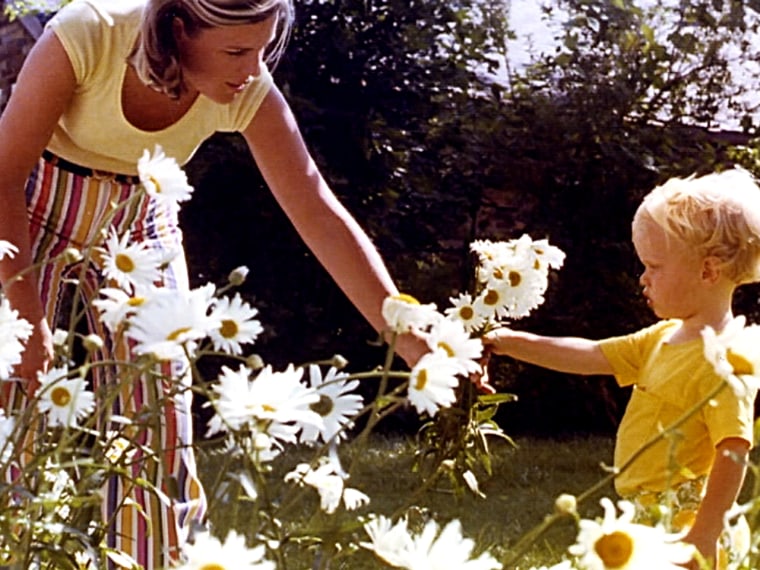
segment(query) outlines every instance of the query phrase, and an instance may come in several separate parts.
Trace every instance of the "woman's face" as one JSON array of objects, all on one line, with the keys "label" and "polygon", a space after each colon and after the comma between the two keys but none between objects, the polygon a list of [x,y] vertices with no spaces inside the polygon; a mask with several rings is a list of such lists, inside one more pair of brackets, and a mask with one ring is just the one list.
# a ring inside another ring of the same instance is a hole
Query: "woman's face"
[{"label": "woman's face", "polygon": [[640,277],[643,293],[648,305],[659,318],[672,318],[687,319],[699,309],[698,300],[703,264],[699,256],[674,237],[668,235],[665,230],[645,214],[633,225],[633,241],[638,256],[644,266],[644,270]]},{"label": "woman's face", "polygon": [[250,82],[260,74],[266,48],[275,39],[277,19],[273,16],[259,23],[204,28],[191,36],[187,34],[183,23],[180,19],[175,20],[174,32],[177,43],[185,87],[192,93],[198,92],[218,103],[226,104],[232,101],[236,95],[245,89]]}]

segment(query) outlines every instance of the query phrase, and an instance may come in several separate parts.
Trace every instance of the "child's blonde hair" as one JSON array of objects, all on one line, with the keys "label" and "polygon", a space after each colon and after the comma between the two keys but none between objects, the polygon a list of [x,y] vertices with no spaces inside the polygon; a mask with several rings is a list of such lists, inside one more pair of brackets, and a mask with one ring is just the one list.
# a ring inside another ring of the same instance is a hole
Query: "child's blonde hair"
[{"label": "child's blonde hair", "polygon": [[714,256],[722,262],[724,274],[738,284],[749,283],[760,281],[760,188],[752,175],[744,169],[736,168],[727,171],[705,175],[700,177],[674,178],[655,188],[645,197],[637,211],[633,221],[634,227],[640,222],[642,214],[647,214],[670,235],[692,248],[702,257]]}]

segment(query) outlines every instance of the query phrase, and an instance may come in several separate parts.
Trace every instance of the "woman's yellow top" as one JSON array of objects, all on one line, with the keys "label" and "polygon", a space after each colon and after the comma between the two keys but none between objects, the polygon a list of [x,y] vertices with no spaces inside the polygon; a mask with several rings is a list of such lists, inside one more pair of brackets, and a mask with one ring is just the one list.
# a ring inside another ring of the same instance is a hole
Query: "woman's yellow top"
[{"label": "woman's yellow top", "polygon": [[156,144],[160,144],[168,156],[175,158],[181,166],[188,162],[202,141],[217,131],[238,132],[248,126],[272,84],[272,77],[264,65],[260,76],[229,104],[220,104],[200,95],[185,115],[175,123],[160,131],[143,131],[130,124],[122,114],[121,98],[128,57],[134,46],[139,30],[144,0],[74,0],[54,16],[48,25],[62,43],[74,69],[77,85],[73,99],[56,126],[48,146],[49,151],[67,160],[97,170],[136,175],[136,164],[146,148],[152,152]]}]

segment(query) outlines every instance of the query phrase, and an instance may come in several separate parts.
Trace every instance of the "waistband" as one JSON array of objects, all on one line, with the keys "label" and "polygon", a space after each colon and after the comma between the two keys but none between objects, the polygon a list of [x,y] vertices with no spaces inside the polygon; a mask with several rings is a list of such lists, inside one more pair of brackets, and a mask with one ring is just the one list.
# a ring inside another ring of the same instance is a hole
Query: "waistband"
[{"label": "waistband", "polygon": [[92,178],[103,181],[113,181],[121,184],[136,185],[140,185],[140,180],[139,176],[122,174],[95,170],[91,168],[73,163],[56,155],[45,149],[42,153],[42,157],[45,161],[53,166],[82,177]]}]

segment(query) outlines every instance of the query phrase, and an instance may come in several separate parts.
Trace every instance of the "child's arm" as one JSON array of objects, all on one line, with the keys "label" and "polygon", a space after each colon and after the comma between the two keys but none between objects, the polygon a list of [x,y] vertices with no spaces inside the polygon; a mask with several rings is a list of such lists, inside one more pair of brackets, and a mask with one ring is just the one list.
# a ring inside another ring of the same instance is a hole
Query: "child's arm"
[{"label": "child's arm", "polygon": [[694,525],[689,531],[684,540],[694,545],[706,559],[715,559],[717,541],[723,529],[723,519],[724,515],[737,499],[743,482],[746,470],[746,460],[750,447],[748,442],[739,438],[727,438],[717,445],[715,459],[707,480],[705,494],[698,509]]},{"label": "child's arm", "polygon": [[533,364],[559,371],[568,373],[588,375],[604,374],[611,375],[614,371],[596,341],[577,337],[547,337],[505,328],[500,328],[486,334],[483,339],[484,346],[494,354],[505,355]]}]

